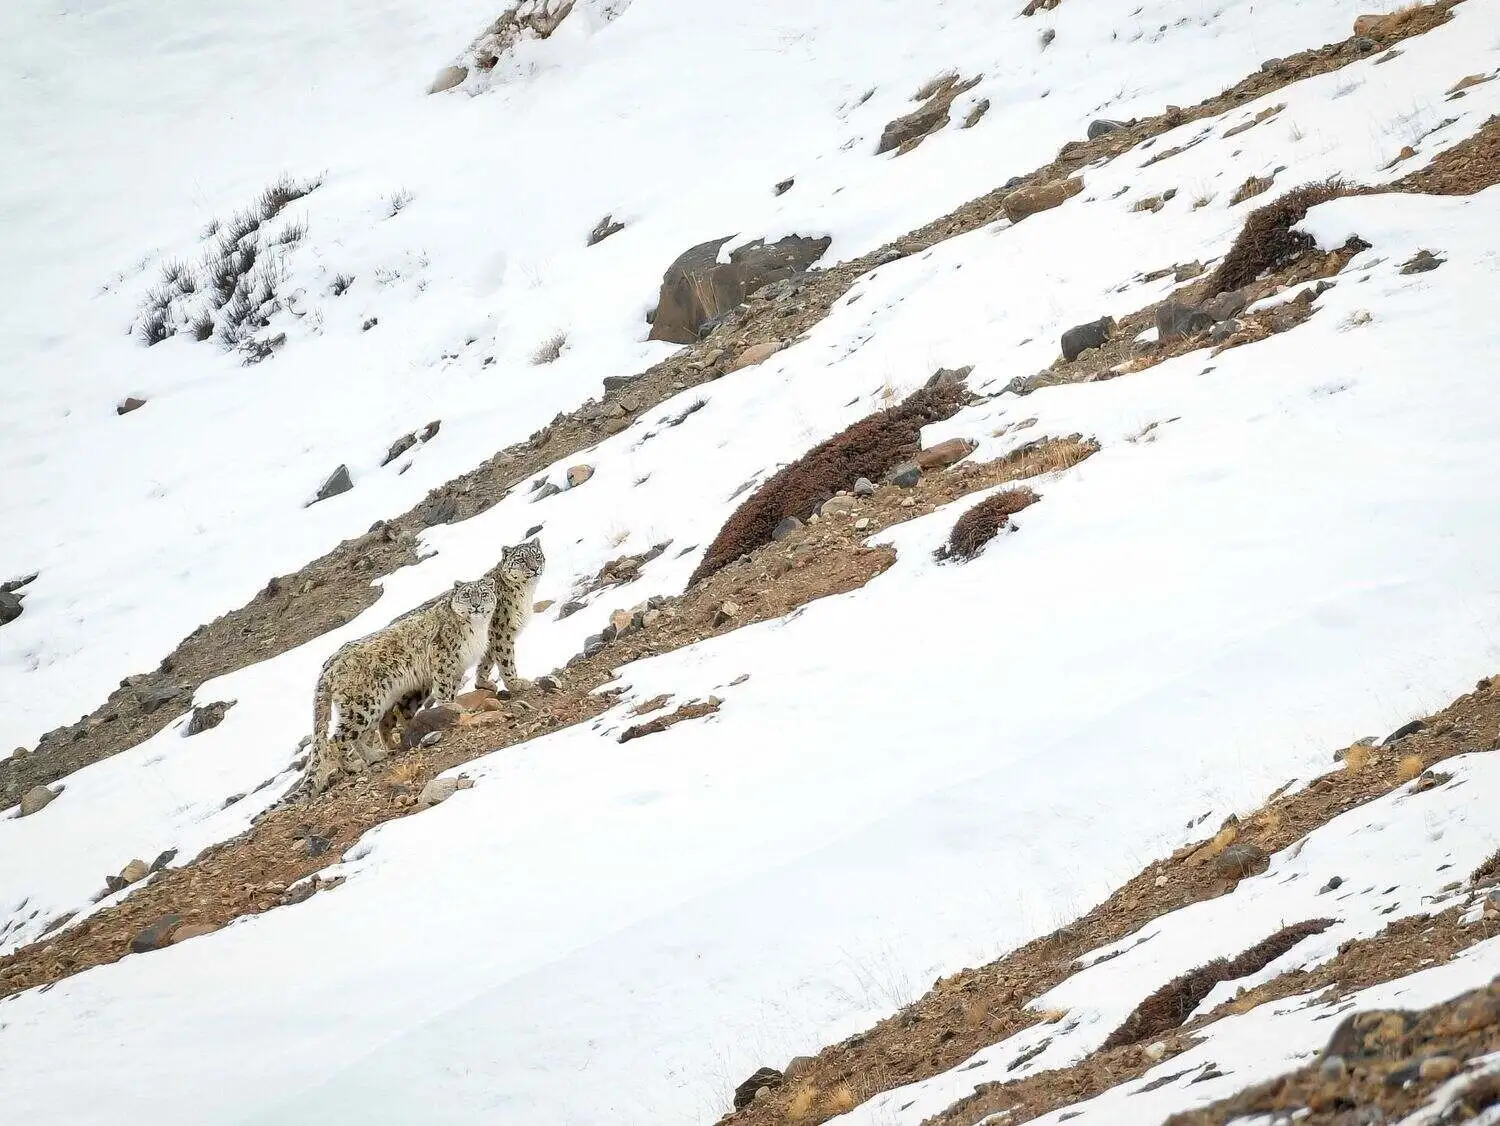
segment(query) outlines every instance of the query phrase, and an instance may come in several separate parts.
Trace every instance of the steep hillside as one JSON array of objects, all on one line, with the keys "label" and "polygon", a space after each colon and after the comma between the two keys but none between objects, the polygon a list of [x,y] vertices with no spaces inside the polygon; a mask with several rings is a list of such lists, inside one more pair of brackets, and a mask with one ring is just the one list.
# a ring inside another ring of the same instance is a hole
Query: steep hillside
[{"label": "steep hillside", "polygon": [[[25,168],[0,189],[8,272],[0,316],[14,372],[0,561],[0,680],[10,757],[0,775],[0,1091],[19,1122],[785,1122],[1272,1122],[1276,1115],[1480,1114],[1496,1026],[1481,990],[1498,974],[1493,690],[1500,605],[1492,298],[1500,257],[1500,14],[1491,3],[1155,2],[761,4],[724,11],[674,0],[483,5],[117,5],[64,14],[30,0],[6,9],[0,131]],[[466,704],[441,732],[308,803],[278,808],[303,759],[313,686],[324,659],[538,533],[549,558],[519,662],[536,687]],[[1431,1013],[1340,1023],[1352,1011],[1435,1007]]]}]

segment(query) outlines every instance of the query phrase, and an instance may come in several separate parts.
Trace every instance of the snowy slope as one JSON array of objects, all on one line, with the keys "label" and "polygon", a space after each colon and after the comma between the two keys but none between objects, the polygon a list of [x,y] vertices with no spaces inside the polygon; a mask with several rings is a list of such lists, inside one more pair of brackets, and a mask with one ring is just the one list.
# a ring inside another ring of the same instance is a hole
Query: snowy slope
[{"label": "snowy slope", "polygon": [[[1182,840],[1188,819],[1243,808],[1326,765],[1329,749],[1441,703],[1499,656],[1493,357],[1500,331],[1483,311],[1500,267],[1500,191],[1465,199],[1354,199],[1316,209],[1304,225],[1331,248],[1355,231],[1371,244],[1295,331],[1209,359],[1198,352],[1128,378],[988,401],[929,431],[975,438],[985,459],[1038,434],[1092,434],[1102,452],[1038,488],[1044,499],[971,565],[940,568],[929,555],[967,502],[885,533],[900,560],[863,590],[622,670],[628,697],[723,695],[720,714],[623,747],[592,727],[573,728],[466,766],[477,787],[371,834],[345,859],[343,887],[149,957],[132,958],[0,1005],[0,1085],[19,1120],[185,1122],[704,1122],[751,1069],[856,1030],[940,974],[1043,933]],[[1245,5],[1062,6],[1047,17],[1058,38],[1039,52],[1036,21],[996,20],[985,5],[910,6],[763,5],[729,20],[640,0],[591,39],[548,43],[547,70],[474,99],[420,99],[422,72],[344,115],[327,107],[324,187],[304,200],[310,231],[287,265],[305,282],[427,251],[426,290],[399,285],[294,337],[276,359],[251,369],[180,338],[148,350],[118,337],[141,281],[85,302],[55,265],[56,306],[81,309],[76,336],[30,347],[56,379],[26,384],[2,570],[43,567],[26,615],[2,635],[19,737],[78,711],[118,677],[285,566],[368,524],[657,354],[640,319],[666,260],[713,233],[832,232],[834,257],[855,254],[1047,158],[1105,104],[1121,116],[1214,92],[1265,58],[1345,33],[1354,5],[1288,5],[1275,21]],[[334,647],[492,562],[497,549],[545,516],[549,598],[620,551],[708,542],[739,485],[866,413],[887,380],[910,389],[940,365],[975,364],[971,384],[994,389],[1049,362],[1063,327],[1155,301],[1168,284],[1135,281],[1142,269],[1221,254],[1250,205],[1227,206],[1232,186],[1283,163],[1286,185],[1333,173],[1379,183],[1413,106],[1433,105],[1458,76],[1495,68],[1500,16],[1473,2],[1389,64],[1362,63],[1277,93],[1278,121],[1224,141],[1257,102],[1213,122],[1214,139],[1149,169],[1137,152],[1085,173],[1086,192],[1055,211],[958,238],[866,277],[803,344],[697,391],[709,405],[643,445],[639,426],[599,445],[590,482],[532,507],[522,495],[426,539],[437,556],[385,579],[386,597],[345,629],[199,690],[200,700],[238,699],[222,726],[184,742],[175,728],[74,776],[44,816],[0,821],[0,900],[9,948],[88,899],[125,858],[179,848],[177,863],[241,830],[276,789],[220,809],[292,759],[317,666]],[[874,136],[921,80],[948,66],[983,71],[995,107],[975,131],[938,135],[902,159],[871,158]],[[1444,856],[1462,868],[1494,848],[1482,816],[1493,768],[1466,762],[1465,785],[1348,816],[1387,818],[1409,846],[1415,890],[1426,815],[1457,825]],[[1188,943],[1109,962],[1111,990],[1076,980],[1096,1016],[1048,1055],[1088,1051],[1139,994],[1181,971]],[[522,673],[543,672],[575,651],[611,607],[603,601],[564,621],[538,620],[522,640]],[[1223,948],[1238,951],[1288,906],[1274,869],[1207,911],[1244,912]],[[1307,1045],[1258,1012],[1222,1024],[1251,1066],[1274,1070]],[[402,477],[373,470],[394,435],[439,415],[444,431]],[[1470,133],[1500,104],[1500,82],[1443,109],[1458,120],[1425,142],[1429,153]],[[650,565],[635,597],[679,590],[696,559],[668,553]],[[198,522],[142,512],[140,482],[171,466],[170,500]],[[305,511],[298,506],[340,460],[361,478],[354,492]],[[1315,958],[1378,922],[1357,903],[1340,926],[1288,958]],[[1497,967],[1482,946],[1432,987],[1449,993]],[[555,366],[530,368],[529,351],[558,326],[577,342]],[[581,236],[608,209],[634,225],[587,252]],[[192,232],[203,215],[159,202],[154,230]],[[1403,277],[1398,266],[1421,246],[1444,252],[1441,270]],[[1130,213],[1132,201],[1175,185],[1180,196],[1159,215]],[[381,220],[385,185],[412,187],[411,207]],[[115,518],[133,529],[106,550],[81,550]],[[1325,830],[1343,864],[1363,821]],[[482,339],[444,367],[435,356],[476,325]],[[118,420],[113,399],[135,389],[151,401]],[[258,190],[259,166],[215,201]],[[387,334],[363,335],[354,321],[376,312]],[[1002,424],[1036,416],[1035,428],[993,437]],[[768,185],[795,172],[797,189],[773,198]],[[1170,418],[1150,445],[1126,438]],[[1170,924],[1201,937],[1203,913]],[[725,92],[688,106],[682,88]],[[870,83],[877,97],[838,118]],[[1218,198],[1193,211],[1198,182]]]},{"label": "snowy slope", "polygon": [[[831,258],[853,256],[1045,161],[1097,114],[1124,116],[1205,98],[1267,57],[1345,34],[1356,0],[1284,0],[1272,22],[1246,0],[1207,7],[1194,0],[1059,9],[1038,20],[1003,17],[978,0],[914,9],[910,3],[765,2],[711,19],[691,0],[638,2],[611,23],[569,19],[550,41],[527,44],[522,75],[478,97],[423,95],[427,80],[497,13],[473,0],[434,6],[351,0],[309,8],[292,0],[203,6],[142,0],[59,13],[41,0],[15,0],[1,13],[0,136],[28,158],[0,189],[6,276],[0,283],[0,337],[8,341],[10,439],[0,453],[0,578],[40,570],[22,618],[0,636],[0,683],[1,745],[20,745],[92,708],[123,676],[151,667],[187,632],[344,538],[361,532],[598,390],[602,375],[634,373],[670,349],[643,341],[661,270],[687,246],[722,235],[832,234]],[[183,335],[148,349],[127,334],[164,260],[198,261],[207,222],[228,219],[281,174],[323,183],[285,214],[308,232],[285,256],[286,286],[302,314],[277,317],[289,344],[273,361],[253,367]],[[950,67],[987,76],[954,110],[987,96],[994,106],[977,128],[934,136],[915,157],[872,156],[881,129],[923,82]],[[378,464],[393,439],[438,417],[445,428],[405,472]],[[302,507],[337,465],[348,464],[357,488],[309,510]],[[557,364],[532,368],[534,350],[560,330],[570,342]],[[585,237],[607,211],[628,229],[593,248]],[[128,395],[149,405],[122,419],[113,410]],[[342,298],[329,293],[338,274],[356,279]],[[778,198],[771,186],[791,175],[798,185]]]},{"label": "snowy slope", "polygon": [[[1310,969],[1332,958],[1342,943],[1373,935],[1402,917],[1436,913],[1465,900],[1464,893],[1447,890],[1455,872],[1468,872],[1494,851],[1495,833],[1488,812],[1500,781],[1500,763],[1488,754],[1445,761],[1453,780],[1423,794],[1408,787],[1342,815],[1275,857],[1266,873],[1242,881],[1232,893],[1172,913],[1083,959],[1088,966],[1031,1003],[1032,1008],[1068,1012],[1064,1026],[1037,1024],[932,1079],[884,1093],[835,1121],[844,1126],[919,1124],[984,1083],[1017,1079],[1074,1063],[1096,1050],[1142,999],[1175,977],[1218,957],[1232,958],[1247,946],[1291,923],[1332,917],[1335,925],[1299,943],[1256,975],[1221,984],[1194,1010],[1199,1014],[1292,968]],[[1204,1042],[1101,1097],[1037,1119],[1154,1126],[1175,1111],[1212,1102],[1303,1063],[1329,1039],[1329,1013],[1387,1005],[1418,1008],[1486,983],[1500,971],[1500,943],[1490,939],[1464,952],[1449,965],[1328,1004],[1297,996],[1215,1022],[1200,1031]],[[1182,1080],[1150,1089],[1153,1078],[1180,1073]],[[1223,1076],[1198,1079],[1211,1060]],[[1343,880],[1336,895],[1326,889],[1331,876]]]}]

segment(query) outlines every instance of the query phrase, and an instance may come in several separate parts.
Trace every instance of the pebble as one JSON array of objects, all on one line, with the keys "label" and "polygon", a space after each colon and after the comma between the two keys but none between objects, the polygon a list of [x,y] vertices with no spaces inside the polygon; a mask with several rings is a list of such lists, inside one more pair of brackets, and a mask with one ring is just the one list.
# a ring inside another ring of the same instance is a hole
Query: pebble
[{"label": "pebble", "polygon": [[57,793],[45,786],[35,786],[24,794],[20,803],[19,816],[24,817],[33,815],[43,809],[57,797]]},{"label": "pebble", "polygon": [[853,495],[863,497],[873,495],[876,490],[876,486],[871,481],[864,477],[860,477],[855,482],[853,488]]},{"label": "pebble", "polygon": [[1153,1062],[1158,1062],[1166,1056],[1167,1047],[1164,1042],[1159,1041],[1149,1045],[1144,1049],[1144,1053],[1149,1060]]},{"label": "pebble", "polygon": [[143,953],[158,949],[168,944],[173,933],[182,921],[180,915],[170,914],[157,919],[137,933],[130,942],[130,948],[133,953]]},{"label": "pebble", "polygon": [[1336,1082],[1342,1080],[1347,1072],[1347,1066],[1342,1056],[1334,1055],[1326,1058],[1320,1065],[1320,1076],[1326,1082]]},{"label": "pebble", "polygon": [[170,943],[174,945],[197,937],[201,937],[215,932],[220,927],[210,924],[199,923],[201,924],[190,924],[177,927],[171,934]]},{"label": "pebble", "polygon": [[915,462],[905,462],[894,468],[888,476],[888,480],[893,484],[903,488],[910,488],[917,484],[921,476],[921,470]]},{"label": "pebble", "polygon": [[1453,1057],[1439,1055],[1422,1061],[1419,1070],[1421,1078],[1428,1081],[1444,1081],[1456,1074],[1459,1068],[1458,1061]]},{"label": "pebble", "polygon": [[854,526],[857,531],[863,531],[869,528],[871,524],[870,518],[861,517],[856,521]]},{"label": "pebble", "polygon": [[460,790],[472,788],[474,784],[472,780],[464,777],[434,778],[425,785],[418,799],[420,806],[431,807],[445,801]]}]

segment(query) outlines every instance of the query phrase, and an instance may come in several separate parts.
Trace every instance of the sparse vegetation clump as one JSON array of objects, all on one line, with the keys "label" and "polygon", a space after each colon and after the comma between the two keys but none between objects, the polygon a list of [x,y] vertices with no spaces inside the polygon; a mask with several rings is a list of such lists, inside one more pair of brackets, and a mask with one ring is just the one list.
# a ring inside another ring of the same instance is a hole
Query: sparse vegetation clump
[{"label": "sparse vegetation clump", "polygon": [[[250,208],[233,213],[227,220],[212,220],[202,234],[212,244],[196,267],[172,258],[161,263],[159,283],[146,294],[134,330],[148,347],[181,333],[199,341],[216,340],[225,350],[241,346],[267,325],[280,306],[278,291],[284,278],[283,255],[306,235],[307,222],[297,219],[273,234],[263,229],[295,201],[319,187],[319,179],[297,180],[284,175],[262,191]],[[263,358],[265,350],[255,350],[250,357]]]},{"label": "sparse vegetation clump", "polygon": [[391,195],[388,200],[388,217],[393,218],[398,215],[414,200],[414,193],[403,187]]},{"label": "sparse vegetation clump", "polygon": [[934,553],[939,560],[956,559],[965,561],[973,559],[1008,523],[1010,517],[1035,503],[1039,498],[1031,489],[1023,487],[999,492],[973,506],[961,515],[952,528],[947,543]]},{"label": "sparse vegetation clump", "polygon": [[550,337],[539,346],[533,354],[531,360],[532,364],[538,366],[549,364],[559,359],[567,343],[567,335],[560,331]]},{"label": "sparse vegetation clump", "polygon": [[774,528],[788,516],[806,519],[820,503],[842,489],[851,489],[860,476],[876,481],[892,467],[915,456],[921,447],[921,431],[924,426],[950,417],[959,409],[964,391],[960,380],[923,387],[891,409],[878,411],[816,446],[769,479],[733,512],[710,546],[689,581],[690,587],[742,556],[771,541]]},{"label": "sparse vegetation clump", "polygon": [[1312,207],[1352,193],[1351,186],[1336,178],[1296,187],[1270,203],[1251,212],[1227,254],[1205,284],[1204,292],[1209,295],[1246,286],[1266,271],[1282,268],[1313,248],[1315,243],[1311,235],[1293,230]]},{"label": "sparse vegetation clump", "polygon": [[1220,982],[1236,980],[1258,972],[1302,941],[1331,927],[1336,920],[1324,918],[1305,921],[1280,930],[1231,959],[1219,958],[1197,967],[1174,979],[1143,1000],[1127,1018],[1103,1043],[1102,1051],[1144,1041],[1175,1029],[1185,1023],[1198,1005]]}]

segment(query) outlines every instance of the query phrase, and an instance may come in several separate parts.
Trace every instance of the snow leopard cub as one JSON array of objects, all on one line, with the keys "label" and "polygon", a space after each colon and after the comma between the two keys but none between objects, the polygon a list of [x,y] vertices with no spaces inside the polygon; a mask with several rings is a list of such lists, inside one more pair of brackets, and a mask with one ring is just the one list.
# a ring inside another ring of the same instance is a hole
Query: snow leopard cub
[{"label": "snow leopard cub", "polygon": [[497,603],[495,584],[487,578],[474,582],[456,582],[452,591],[400,617],[379,631],[344,645],[324,663],[315,692],[313,745],[300,788],[314,795],[323,792],[342,771],[357,774],[387,756],[379,731],[380,720],[392,706],[403,700],[450,701],[458,692],[468,671],[486,650]]}]

